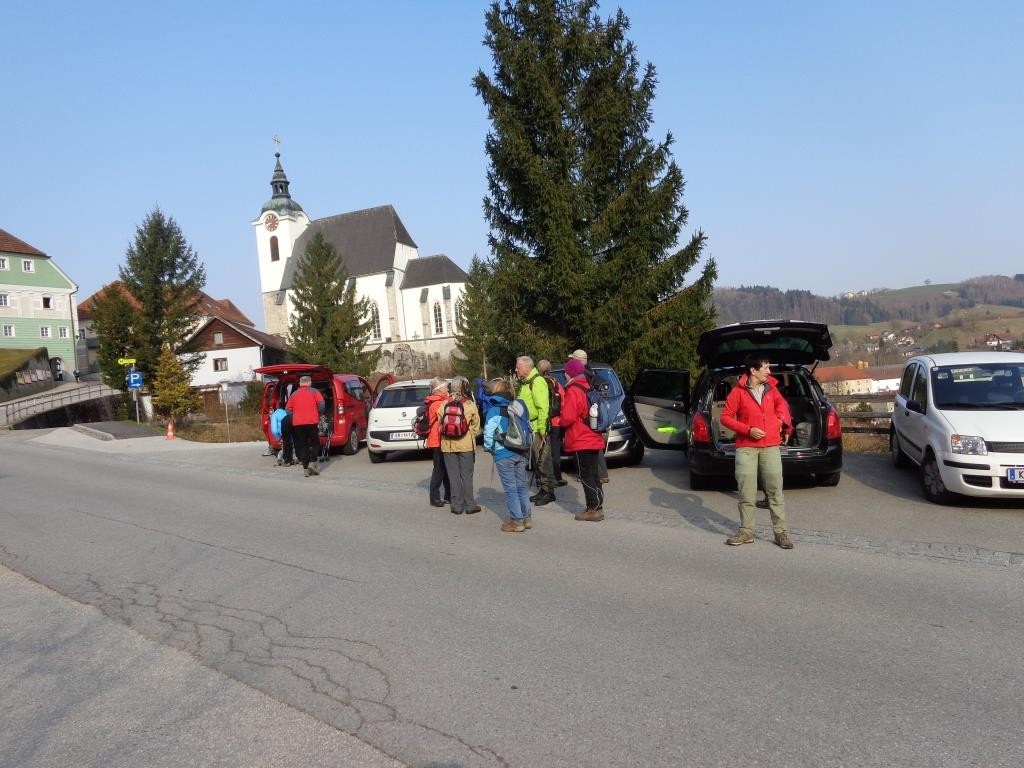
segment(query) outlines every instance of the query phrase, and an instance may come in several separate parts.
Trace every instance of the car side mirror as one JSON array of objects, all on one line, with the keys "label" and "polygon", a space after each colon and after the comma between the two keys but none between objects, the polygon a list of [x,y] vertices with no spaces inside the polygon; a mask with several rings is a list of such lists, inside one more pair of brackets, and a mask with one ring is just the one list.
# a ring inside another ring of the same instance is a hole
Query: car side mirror
[{"label": "car side mirror", "polygon": [[913,411],[917,413],[924,414],[925,412],[925,406],[922,402],[915,400],[907,400],[905,406],[908,410]]}]

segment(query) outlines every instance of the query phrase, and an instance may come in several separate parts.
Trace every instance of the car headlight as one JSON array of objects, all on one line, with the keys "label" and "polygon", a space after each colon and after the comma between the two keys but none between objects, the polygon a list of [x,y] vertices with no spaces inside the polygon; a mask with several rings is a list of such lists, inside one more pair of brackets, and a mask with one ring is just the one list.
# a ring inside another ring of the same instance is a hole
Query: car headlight
[{"label": "car headlight", "polygon": [[988,455],[987,447],[985,441],[982,437],[965,435],[953,434],[951,437],[951,451],[955,454],[978,455]]},{"label": "car headlight", "polygon": [[629,422],[624,412],[620,409],[613,421],[611,425],[612,428],[619,428],[627,426]]}]

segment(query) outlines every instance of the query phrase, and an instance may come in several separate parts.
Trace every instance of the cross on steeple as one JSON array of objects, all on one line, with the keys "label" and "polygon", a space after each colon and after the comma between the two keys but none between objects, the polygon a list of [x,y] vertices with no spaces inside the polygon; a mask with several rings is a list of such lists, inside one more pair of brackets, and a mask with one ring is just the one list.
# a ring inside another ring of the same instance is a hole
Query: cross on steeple
[{"label": "cross on steeple", "polygon": [[279,137],[276,133],[273,138],[273,140],[275,144],[275,152],[279,152],[281,142]]}]

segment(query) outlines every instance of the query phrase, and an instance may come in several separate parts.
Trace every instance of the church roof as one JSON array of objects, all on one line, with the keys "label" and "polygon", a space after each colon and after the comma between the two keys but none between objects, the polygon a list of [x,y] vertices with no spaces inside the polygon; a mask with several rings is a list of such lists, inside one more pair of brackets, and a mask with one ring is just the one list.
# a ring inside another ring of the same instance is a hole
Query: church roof
[{"label": "church roof", "polygon": [[467,281],[468,275],[446,255],[441,254],[413,259],[408,262],[404,278],[401,285],[401,289],[413,289],[433,285],[453,283],[463,283]]},{"label": "church roof", "polygon": [[0,252],[18,254],[47,257],[46,254],[0,228]]},{"label": "church roof", "polygon": [[298,261],[316,232],[322,232],[326,240],[334,246],[345,265],[350,277],[354,277],[385,272],[394,268],[395,250],[397,242],[415,248],[415,243],[392,205],[378,207],[317,219],[310,224],[295,242],[292,255],[287,261],[282,279],[281,290],[289,290],[292,286]]}]

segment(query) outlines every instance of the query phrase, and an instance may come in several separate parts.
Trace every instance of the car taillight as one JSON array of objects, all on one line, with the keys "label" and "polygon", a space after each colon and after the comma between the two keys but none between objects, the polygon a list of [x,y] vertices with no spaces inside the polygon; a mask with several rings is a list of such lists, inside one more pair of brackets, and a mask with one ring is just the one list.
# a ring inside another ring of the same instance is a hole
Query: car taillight
[{"label": "car taillight", "polygon": [[827,418],[826,427],[826,436],[828,440],[837,440],[841,439],[841,426],[838,412],[834,408],[830,408]]},{"label": "car taillight", "polygon": [[337,408],[338,418],[339,423],[344,421],[344,406],[339,404]]},{"label": "car taillight", "polygon": [[710,432],[706,418],[700,413],[695,413],[691,421],[691,434],[693,442],[698,443],[710,443]]}]

